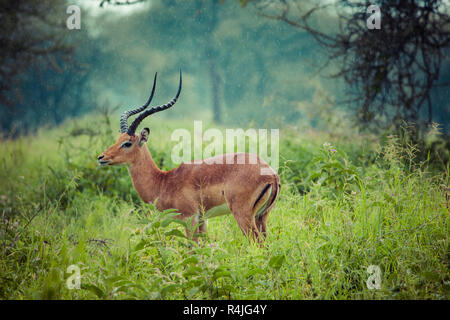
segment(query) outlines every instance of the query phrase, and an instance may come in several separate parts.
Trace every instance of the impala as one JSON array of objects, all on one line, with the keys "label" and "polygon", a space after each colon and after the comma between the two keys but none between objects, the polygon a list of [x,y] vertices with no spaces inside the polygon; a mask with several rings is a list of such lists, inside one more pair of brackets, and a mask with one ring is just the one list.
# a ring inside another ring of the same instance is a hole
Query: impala
[{"label": "impala", "polygon": [[[155,90],[157,74],[155,74],[152,92],[148,100],[142,107],[124,112],[120,119],[121,132],[116,142],[98,157],[99,165],[115,165],[124,164],[128,165],[133,184],[140,198],[147,203],[153,203],[157,198],[156,207],[160,211],[172,208],[176,209],[180,214],[178,218],[185,220],[190,217],[195,230],[193,235],[206,232],[205,219],[231,213],[242,231],[247,236],[255,240],[263,240],[266,235],[267,228],[266,224],[269,213],[273,207],[279,194],[280,187],[280,179],[276,172],[259,156],[243,153],[223,154],[201,161],[187,162],[169,171],[160,170],[155,164],[146,144],[149,138],[149,129],[144,127],[138,135],[134,134],[138,126],[144,119],[152,114],[168,109],[176,103],[180,94],[182,85],[182,75],[180,70],[179,86],[177,94],[169,103],[146,110],[152,100]],[[127,121],[129,116],[139,114],[129,127]],[[237,161],[238,157],[243,157],[246,162]],[[249,161],[251,156],[256,157],[257,161]],[[261,175],[262,169],[270,174]],[[191,236],[190,231],[186,229],[187,237]],[[229,158],[235,159],[231,164]]]}]

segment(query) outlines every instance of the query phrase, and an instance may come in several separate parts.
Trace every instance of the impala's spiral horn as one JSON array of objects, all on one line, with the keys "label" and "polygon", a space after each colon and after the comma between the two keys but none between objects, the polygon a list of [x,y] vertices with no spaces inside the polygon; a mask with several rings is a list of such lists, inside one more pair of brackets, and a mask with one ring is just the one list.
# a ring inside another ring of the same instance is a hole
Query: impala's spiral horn
[{"label": "impala's spiral horn", "polygon": [[129,117],[136,114],[141,112],[147,108],[152,100],[154,95],[156,84],[157,77],[157,73],[155,73],[153,87],[151,94],[147,102],[142,106],[138,108],[133,110],[125,111],[122,115],[120,119],[120,129],[121,133],[123,133],[127,132],[128,128],[127,121]]},{"label": "impala's spiral horn", "polygon": [[[141,121],[150,115],[168,109],[173,106],[176,102],[180,94],[182,86],[182,74],[180,69],[179,86],[178,91],[176,95],[171,101],[166,104],[154,107],[141,113],[131,124],[127,131],[128,135],[133,136],[134,136],[135,132]],[[155,76],[155,80],[156,82],[156,78]],[[146,108],[142,109],[143,110]]]}]

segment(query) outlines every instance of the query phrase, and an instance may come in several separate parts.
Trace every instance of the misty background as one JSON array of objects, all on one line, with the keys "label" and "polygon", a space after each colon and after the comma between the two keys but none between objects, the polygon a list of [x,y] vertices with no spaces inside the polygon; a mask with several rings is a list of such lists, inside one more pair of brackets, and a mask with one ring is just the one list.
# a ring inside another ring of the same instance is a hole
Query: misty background
[{"label": "misty background", "polygon": [[[167,103],[176,93],[179,69],[183,70],[183,90],[175,109],[158,115],[162,120],[166,117],[207,120],[230,126],[260,126],[280,128],[287,125],[303,128],[314,127],[331,131],[342,126],[354,126],[357,121],[355,116],[356,104],[346,102],[349,86],[342,78],[330,78],[329,75],[338,71],[339,62],[331,62],[323,69],[329,55],[310,32],[270,16],[278,8],[263,7],[256,1],[180,1],[149,0],[131,4],[95,0],[61,1],[16,1],[17,12],[5,10],[2,17],[8,21],[1,39],[11,47],[16,44],[10,39],[18,39],[16,43],[26,43],[27,39],[38,39],[22,50],[31,52],[18,60],[14,55],[2,57],[2,80],[13,85],[3,91],[0,113],[0,129],[3,134],[13,136],[18,132],[28,133],[38,127],[57,125],[69,117],[77,117],[103,107],[117,107],[116,113],[142,105],[149,96],[154,74],[158,71],[158,81],[153,105]],[[439,123],[444,132],[448,132],[450,121],[449,87],[438,85],[431,89],[432,120]],[[314,27],[324,33],[333,33],[339,22],[334,7],[319,12],[313,20]],[[65,24],[70,15],[65,11],[70,3],[81,6],[81,30],[68,30]],[[450,81],[450,68],[447,46],[436,83],[444,84]],[[426,118],[427,110],[420,110],[419,117]],[[6,78],[19,69],[21,74]],[[46,25],[39,21],[38,17],[45,17]],[[27,9],[37,7],[36,12]]]}]

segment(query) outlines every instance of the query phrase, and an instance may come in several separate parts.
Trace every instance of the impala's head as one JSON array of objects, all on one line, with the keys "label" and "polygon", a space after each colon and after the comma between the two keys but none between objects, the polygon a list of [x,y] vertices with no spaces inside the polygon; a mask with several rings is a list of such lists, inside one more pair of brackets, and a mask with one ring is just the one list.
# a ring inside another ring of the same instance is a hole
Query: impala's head
[{"label": "impala's head", "polygon": [[[173,106],[176,102],[180,94],[182,85],[182,75],[180,69],[180,76],[178,92],[174,98],[166,104],[160,106],[152,107],[151,109],[144,111],[149,105],[154,95],[157,75],[155,73],[153,88],[150,96],[147,102],[142,107],[124,112],[120,119],[121,132],[115,144],[109,147],[108,149],[98,156],[98,160],[99,164],[104,165],[129,164],[135,162],[146,149],[143,148],[148,140],[149,134],[149,129],[147,128],[142,129],[138,135],[135,133],[137,128],[143,119],[154,113],[165,110]],[[127,121],[129,117],[139,113],[140,113],[128,127]]]}]

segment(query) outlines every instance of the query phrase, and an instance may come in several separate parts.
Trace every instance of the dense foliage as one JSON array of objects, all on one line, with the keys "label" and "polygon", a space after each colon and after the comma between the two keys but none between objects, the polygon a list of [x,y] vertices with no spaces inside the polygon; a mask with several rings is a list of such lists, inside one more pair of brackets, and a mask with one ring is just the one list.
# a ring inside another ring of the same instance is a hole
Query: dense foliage
[{"label": "dense foliage", "polygon": [[[183,223],[175,219],[173,210],[158,212],[153,206],[141,203],[134,190],[127,170],[123,167],[96,167],[96,156],[114,141],[117,125],[109,125],[109,113],[99,116],[68,122],[61,128],[39,131],[36,136],[1,142],[0,175],[0,299],[96,299],[136,298],[141,299],[251,299],[313,299],[374,298],[391,299],[418,298],[449,299],[449,167],[432,168],[425,162],[415,161],[416,146],[404,147],[397,136],[372,137],[356,135],[349,131],[338,136],[316,131],[300,132],[293,127],[282,130],[280,150],[280,171],[282,190],[278,203],[270,215],[268,239],[262,247],[251,243],[242,234],[232,216],[219,217],[209,221],[207,236],[197,245],[185,236]],[[162,168],[171,169],[170,151],[173,144],[166,133],[171,129],[186,126],[186,122],[153,122],[149,147],[155,160]],[[369,290],[366,284],[369,276],[367,269],[371,264],[381,268],[381,290]],[[67,269],[72,264],[81,269],[81,288],[69,290],[66,283],[73,274]]]}]

